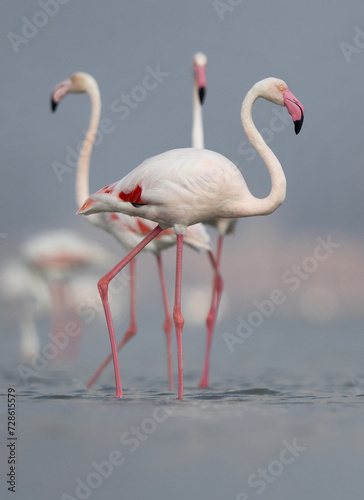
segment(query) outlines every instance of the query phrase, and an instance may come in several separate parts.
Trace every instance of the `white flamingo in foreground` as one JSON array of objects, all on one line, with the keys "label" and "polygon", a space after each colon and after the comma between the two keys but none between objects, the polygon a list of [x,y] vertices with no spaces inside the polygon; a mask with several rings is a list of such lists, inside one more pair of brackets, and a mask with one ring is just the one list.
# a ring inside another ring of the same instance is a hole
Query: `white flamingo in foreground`
[{"label": "white flamingo in foreground", "polygon": [[268,169],[272,182],[270,194],[266,198],[260,199],[253,196],[239,170],[229,159],[215,152],[203,149],[190,148],[171,150],[146,160],[121,180],[107,186],[91,196],[77,212],[86,215],[102,212],[119,212],[134,216],[140,216],[154,221],[158,223],[154,230],[117,265],[99,281],[98,287],[105,311],[113,354],[116,388],[116,397],[123,397],[114,330],[108,300],[108,287],[111,280],[151,241],[164,229],[173,227],[177,240],[175,299],[173,316],[176,330],[178,367],[178,398],[183,399],[183,355],[182,334],[184,321],[181,310],[181,282],[183,239],[188,225],[220,218],[237,218],[271,214],[283,203],[286,193],[286,179],[280,163],[272,151],[264,141],[252,120],[252,107],[256,99],[261,97],[278,105],[286,107],[294,122],[296,135],[302,128],[304,110],[301,104],[288,89],[285,81],[274,78],[268,78],[256,83],[248,92],[243,102],[241,112],[242,125],[250,141],[262,158]]},{"label": "white flamingo in foreground", "polygon": [[[101,99],[98,84],[92,76],[86,73],[79,72],[74,74],[68,79],[58,84],[52,92],[52,109],[55,110],[59,102],[69,93],[87,93],[91,100],[91,115],[88,130],[81,150],[77,168],[76,187],[76,197],[79,208],[89,196],[89,170],[91,153],[99,123],[101,110]],[[100,227],[113,235],[123,246],[129,252],[139,243],[156,227],[156,223],[137,217],[132,218],[121,213],[100,213],[92,216],[90,220],[93,224]],[[169,305],[163,269],[161,251],[176,244],[176,236],[171,228],[160,233],[157,238],[144,249],[156,255],[165,312],[164,330],[166,335],[167,345],[167,359],[169,386],[173,390],[172,341],[172,318]],[[135,260],[131,260],[130,265],[130,323],[121,341],[117,346],[118,351],[137,333],[136,312],[135,283]],[[197,250],[202,249],[207,250],[212,256],[209,236],[202,224],[197,224],[188,228],[185,240],[186,244]],[[87,387],[91,387],[114,356],[110,354],[88,382]]]}]

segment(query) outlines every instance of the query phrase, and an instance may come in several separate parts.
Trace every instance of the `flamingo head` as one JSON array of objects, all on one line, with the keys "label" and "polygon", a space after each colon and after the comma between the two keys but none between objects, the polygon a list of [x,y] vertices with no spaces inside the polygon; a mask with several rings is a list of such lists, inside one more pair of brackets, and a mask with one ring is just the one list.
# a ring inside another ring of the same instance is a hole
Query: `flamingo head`
[{"label": "flamingo head", "polygon": [[194,75],[199,97],[200,103],[203,104],[205,98],[206,92],[206,77],[207,57],[204,53],[199,52],[194,55],[193,59],[193,63]]},{"label": "flamingo head", "polygon": [[95,88],[98,92],[98,87],[96,81],[92,76],[87,73],[78,72],[75,73],[69,78],[61,82],[57,85],[54,88],[51,95],[51,105],[52,111],[55,111],[59,103],[67,94],[72,93],[89,93]]},{"label": "flamingo head", "polygon": [[276,104],[286,107],[293,120],[296,134],[298,134],[301,130],[304,118],[304,107],[288,88],[284,81],[276,78],[268,78],[255,85],[261,87],[260,96]]}]

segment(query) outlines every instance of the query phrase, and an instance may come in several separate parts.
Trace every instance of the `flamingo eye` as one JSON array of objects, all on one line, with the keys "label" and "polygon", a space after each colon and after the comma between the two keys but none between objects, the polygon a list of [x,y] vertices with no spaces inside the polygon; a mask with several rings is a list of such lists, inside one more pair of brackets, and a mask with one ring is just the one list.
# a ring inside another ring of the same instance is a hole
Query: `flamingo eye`
[{"label": "flamingo eye", "polygon": [[281,91],[285,90],[285,88],[282,84],[281,86],[280,84],[279,89]]}]

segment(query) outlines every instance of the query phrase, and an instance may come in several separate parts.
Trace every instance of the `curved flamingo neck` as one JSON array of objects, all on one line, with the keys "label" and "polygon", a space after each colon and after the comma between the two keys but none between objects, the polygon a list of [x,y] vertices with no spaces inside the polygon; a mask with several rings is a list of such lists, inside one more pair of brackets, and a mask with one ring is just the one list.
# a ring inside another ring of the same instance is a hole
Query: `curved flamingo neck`
[{"label": "curved flamingo neck", "polygon": [[101,111],[101,102],[100,93],[96,82],[92,85],[88,85],[86,91],[90,97],[91,101],[91,112],[89,124],[85,139],[81,149],[78,162],[76,180],[76,198],[78,206],[81,207],[85,201],[90,196],[89,189],[89,173],[90,159],[96,135],[98,129]]},{"label": "curved flamingo neck", "polygon": [[241,110],[241,119],[244,130],[249,140],[256,150],[264,162],[268,169],[271,180],[271,190],[269,195],[265,198],[261,199],[253,197],[253,202],[251,206],[252,210],[251,215],[265,215],[270,213],[277,209],[282,204],[285,199],[286,193],[286,179],[281,164],[273,152],[268,146],[255,126],[252,117],[252,107],[257,98],[264,96],[258,86],[254,85],[247,94],[243,102]]},{"label": "curved flamingo neck", "polygon": [[203,125],[202,110],[202,106],[199,99],[198,90],[196,82],[196,78],[194,78],[193,93],[193,115],[192,138],[192,148],[204,148],[204,140]]}]

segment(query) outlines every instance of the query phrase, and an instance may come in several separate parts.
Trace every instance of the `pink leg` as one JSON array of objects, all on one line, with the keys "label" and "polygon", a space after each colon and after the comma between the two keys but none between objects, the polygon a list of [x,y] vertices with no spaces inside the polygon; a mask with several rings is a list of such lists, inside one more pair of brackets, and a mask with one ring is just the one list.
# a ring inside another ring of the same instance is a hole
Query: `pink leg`
[{"label": "pink leg", "polygon": [[122,390],[120,373],[115,336],[111,313],[108,298],[108,287],[111,280],[156,236],[162,231],[161,227],[158,224],[155,229],[136,246],[127,256],[99,281],[98,287],[104,310],[109,332],[114,368],[116,388],[116,398],[122,398]]},{"label": "pink leg", "polygon": [[[57,281],[53,281],[48,283],[48,287],[50,292],[51,300],[51,310],[52,334],[53,338],[57,338],[60,334],[64,335],[65,327],[65,311],[66,313],[65,300],[64,287],[62,283]],[[55,360],[59,360],[65,357],[62,349],[57,356]]]},{"label": "pink leg", "polygon": [[59,331],[63,331],[63,325],[60,324],[61,309],[62,309],[61,305],[60,290],[59,291],[60,284],[57,282],[49,282],[48,287],[51,299],[51,316],[52,330],[53,336],[56,336]]},{"label": "pink leg", "polygon": [[204,388],[208,387],[209,369],[210,357],[212,341],[219,305],[223,288],[223,281],[220,274],[220,267],[222,248],[223,237],[221,235],[218,240],[217,254],[215,263],[212,255],[209,256],[215,268],[213,290],[210,310],[206,319],[207,333],[207,337],[205,359],[203,371],[199,386]]},{"label": "pink leg", "polygon": [[73,288],[70,283],[66,282],[64,286],[65,297],[67,301],[67,313],[68,311],[67,319],[76,325],[77,329],[79,333],[71,338],[69,338],[69,342],[67,346],[65,354],[66,354],[67,358],[73,359],[77,359],[81,340],[82,332],[82,322],[80,317],[77,311],[77,307]]},{"label": "pink leg", "polygon": [[168,371],[169,389],[172,390],[174,386],[173,379],[173,373],[172,350],[172,318],[170,313],[170,309],[166,287],[165,280],[162,263],[162,258],[160,254],[157,254],[157,260],[159,273],[161,285],[165,312],[165,317],[164,330],[166,335],[167,347],[167,363]]},{"label": "pink leg", "polygon": [[176,269],[175,296],[174,312],[173,314],[175,326],[177,342],[178,373],[178,399],[183,399],[183,351],[182,336],[184,321],[181,310],[181,290],[182,268],[183,235],[177,235],[177,246]]},{"label": "pink leg", "polygon": [[[136,295],[135,278],[135,274],[136,260],[132,259],[130,262],[130,323],[128,328],[125,333],[123,338],[117,346],[118,353],[128,341],[135,335],[137,331],[136,314]],[[87,388],[90,388],[96,381],[112,359],[112,353],[110,353],[99,368],[95,373],[87,384]]]}]

